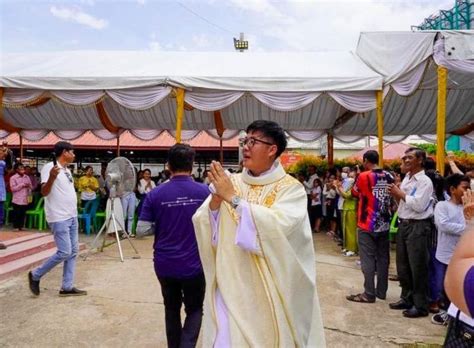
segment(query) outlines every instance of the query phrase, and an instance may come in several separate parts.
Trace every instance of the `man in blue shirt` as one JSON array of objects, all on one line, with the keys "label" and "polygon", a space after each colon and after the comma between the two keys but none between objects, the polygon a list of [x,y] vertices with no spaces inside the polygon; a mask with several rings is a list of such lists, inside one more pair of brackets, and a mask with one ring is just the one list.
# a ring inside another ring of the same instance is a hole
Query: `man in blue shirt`
[{"label": "man in blue shirt", "polygon": [[[147,194],[141,212],[137,228],[137,237],[143,236],[149,231],[155,234],[154,249],[154,266],[156,274],[160,283],[165,307],[165,317],[168,347],[195,347],[199,335],[202,319],[205,288],[205,281],[192,220],[192,217],[210,193],[206,185],[194,182],[191,176],[195,154],[194,150],[187,144],[176,144],[169,150],[168,165],[172,175],[169,181],[160,185]],[[185,306],[186,318],[182,327],[180,312],[183,302]]]}]

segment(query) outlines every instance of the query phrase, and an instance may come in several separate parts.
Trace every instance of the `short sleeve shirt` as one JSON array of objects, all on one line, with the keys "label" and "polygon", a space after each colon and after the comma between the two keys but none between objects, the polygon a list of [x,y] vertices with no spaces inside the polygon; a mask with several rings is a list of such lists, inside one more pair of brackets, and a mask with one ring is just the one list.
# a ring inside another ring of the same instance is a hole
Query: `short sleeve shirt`
[{"label": "short sleeve shirt", "polygon": [[[61,169],[52,186],[49,194],[45,198],[45,208],[46,220],[49,222],[57,222],[66,220],[77,216],[77,196],[74,187],[74,181],[71,173],[68,168],[62,167],[58,162],[58,165]],[[49,162],[41,169],[41,184],[44,184],[48,181],[50,172],[53,167],[53,162]]]}]

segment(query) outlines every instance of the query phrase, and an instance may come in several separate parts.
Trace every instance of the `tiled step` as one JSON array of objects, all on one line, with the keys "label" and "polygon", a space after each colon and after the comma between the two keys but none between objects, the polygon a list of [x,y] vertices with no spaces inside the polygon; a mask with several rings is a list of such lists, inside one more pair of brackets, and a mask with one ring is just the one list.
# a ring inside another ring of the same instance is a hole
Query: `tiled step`
[{"label": "tiled step", "polygon": [[0,252],[0,265],[4,264],[11,261],[17,260],[24,257],[50,249],[55,247],[54,237],[49,234],[43,234],[38,238],[31,239],[20,243],[18,243],[8,246],[8,248]]},{"label": "tiled step", "polygon": [[[0,281],[8,278],[23,272],[26,272],[27,270],[39,265],[45,260],[51,256],[58,250],[54,247],[25,257],[19,259],[8,262],[4,264],[0,265]],[[80,242],[79,246],[79,250],[82,251],[86,249],[86,245]]]},{"label": "tiled step", "polygon": [[3,243],[4,244],[8,247],[31,240],[44,237],[44,236],[49,235],[51,234],[47,233],[31,233],[29,234],[24,236],[11,239],[4,240]]}]

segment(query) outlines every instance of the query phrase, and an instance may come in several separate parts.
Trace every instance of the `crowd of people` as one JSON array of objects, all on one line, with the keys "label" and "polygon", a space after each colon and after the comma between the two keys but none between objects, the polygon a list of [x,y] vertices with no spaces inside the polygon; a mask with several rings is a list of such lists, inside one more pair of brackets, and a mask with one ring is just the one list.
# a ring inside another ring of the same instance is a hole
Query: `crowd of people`
[{"label": "crowd of people", "polygon": [[[400,310],[404,318],[423,318],[432,313],[431,323],[449,326],[445,347],[470,347],[474,342],[474,258],[472,245],[474,224],[474,168],[461,168],[449,157],[449,172],[444,178],[436,169],[434,161],[418,148],[409,148],[403,156],[399,173],[378,168],[379,154],[371,149],[363,155],[362,166],[334,168],[321,173],[313,164],[304,172],[288,175],[277,159],[287,146],[283,129],[272,121],[257,121],[248,126],[246,138],[241,139],[243,150],[242,172],[236,173],[225,171],[219,162],[213,162],[201,181],[192,177],[195,151],[189,145],[177,144],[169,150],[168,170],[161,173],[155,183],[148,168],[137,174],[137,188],[121,197],[127,232],[131,233],[132,218],[138,209],[137,236],[154,235],[154,266],[164,299],[167,340],[170,347],[195,346],[202,324],[205,346],[273,345],[324,346],[324,335],[315,281],[315,264],[312,234],[324,232],[339,245],[344,256],[356,258],[363,275],[363,291],[345,296],[348,301],[369,304],[387,298],[390,258],[390,229],[395,227],[396,273],[393,278],[401,287],[400,299],[388,305],[391,310]],[[40,191],[45,197],[46,218],[54,234],[58,252],[41,266],[29,272],[29,285],[33,294],[40,295],[39,280],[56,265],[65,262],[60,296],[78,296],[88,293],[73,286],[77,243],[77,194],[83,206],[89,201],[106,197],[108,189],[105,180],[106,165],[102,166],[99,178],[94,177],[92,167],[84,167],[84,175],[75,181],[68,166],[75,157],[70,143],[60,142],[54,147],[58,162],[50,162],[42,168],[40,180],[33,180],[21,162],[13,165],[14,172],[7,184],[14,195],[14,227],[21,229],[29,194],[41,184]],[[0,174],[6,166],[7,151],[0,151]],[[186,318],[182,326],[180,309],[184,302]],[[5,197],[0,180],[0,201]]]}]

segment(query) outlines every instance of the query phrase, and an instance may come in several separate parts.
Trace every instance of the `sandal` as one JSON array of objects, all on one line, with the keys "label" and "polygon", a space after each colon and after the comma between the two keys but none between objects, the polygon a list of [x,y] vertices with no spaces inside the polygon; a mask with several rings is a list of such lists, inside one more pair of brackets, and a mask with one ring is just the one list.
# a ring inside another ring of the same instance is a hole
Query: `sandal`
[{"label": "sandal", "polygon": [[375,299],[368,299],[365,294],[361,293],[361,294],[354,295],[350,295],[346,296],[346,299],[353,302],[362,303],[374,303],[375,301]]}]

